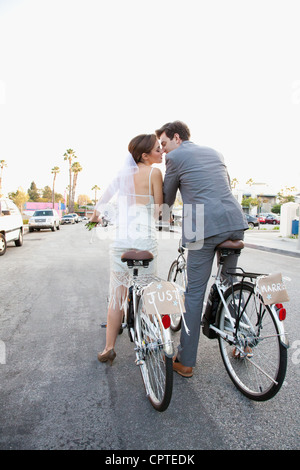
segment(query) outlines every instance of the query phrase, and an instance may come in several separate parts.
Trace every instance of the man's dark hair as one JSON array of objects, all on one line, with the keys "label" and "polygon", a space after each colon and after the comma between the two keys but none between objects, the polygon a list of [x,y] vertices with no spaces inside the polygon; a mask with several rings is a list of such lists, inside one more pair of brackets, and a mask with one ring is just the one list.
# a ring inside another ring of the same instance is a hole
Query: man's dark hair
[{"label": "man's dark hair", "polygon": [[155,131],[156,133],[157,138],[159,139],[162,133],[165,132],[166,136],[171,140],[174,138],[174,134],[177,133],[182,141],[185,141],[190,139],[190,131],[187,125],[181,121],[173,121],[175,122],[171,122],[164,125],[159,129]]}]

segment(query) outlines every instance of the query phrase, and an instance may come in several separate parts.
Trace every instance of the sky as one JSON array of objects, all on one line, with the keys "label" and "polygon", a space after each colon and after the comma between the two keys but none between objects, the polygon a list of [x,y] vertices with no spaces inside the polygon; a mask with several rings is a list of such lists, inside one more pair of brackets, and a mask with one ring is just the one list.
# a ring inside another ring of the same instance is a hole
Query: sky
[{"label": "sky", "polygon": [[54,189],[63,194],[68,184],[68,165],[62,154],[72,147],[83,170],[79,175],[76,196],[86,194],[93,199],[92,186],[97,185],[103,190],[126,155],[129,141],[138,134],[153,132],[167,122],[179,119],[189,124],[192,142],[214,148],[223,154],[231,177],[237,179],[242,187],[250,177],[256,182],[269,184],[270,190],[278,191],[285,186],[296,186],[300,191],[300,70],[299,51],[300,37],[298,0],[133,0],[0,0],[0,160],[5,160],[2,185],[5,193],[15,191],[21,186],[26,192],[33,180],[39,189],[53,184],[51,170],[55,165],[60,168]]}]

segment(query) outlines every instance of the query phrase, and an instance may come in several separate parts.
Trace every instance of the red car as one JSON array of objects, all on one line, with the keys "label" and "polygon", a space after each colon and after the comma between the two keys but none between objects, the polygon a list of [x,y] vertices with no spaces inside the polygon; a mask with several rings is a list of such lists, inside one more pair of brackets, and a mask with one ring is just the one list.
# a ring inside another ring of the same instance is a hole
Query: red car
[{"label": "red car", "polygon": [[265,222],[266,224],[265,220],[266,222],[266,217],[262,215],[258,215],[257,217],[260,223],[264,224]]},{"label": "red car", "polygon": [[266,225],[267,224],[278,225],[280,224],[280,219],[277,215],[273,214],[275,215],[268,215],[265,220]]},{"label": "red car", "polygon": [[280,218],[278,215],[270,213],[264,213],[257,215],[258,218],[260,223],[263,224],[269,224],[276,225],[280,224]]}]

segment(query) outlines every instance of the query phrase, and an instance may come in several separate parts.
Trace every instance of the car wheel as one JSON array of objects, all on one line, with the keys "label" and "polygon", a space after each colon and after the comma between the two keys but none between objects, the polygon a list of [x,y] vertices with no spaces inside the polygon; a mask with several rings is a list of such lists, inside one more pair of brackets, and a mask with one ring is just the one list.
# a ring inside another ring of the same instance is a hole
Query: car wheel
[{"label": "car wheel", "polygon": [[0,256],[4,255],[6,251],[7,246],[5,237],[1,232],[0,235]]},{"label": "car wheel", "polygon": [[55,224],[51,227],[52,232],[53,231],[54,232],[56,227]]},{"label": "car wheel", "polygon": [[56,228],[58,229],[56,230],[60,230],[60,224],[58,224]]},{"label": "car wheel", "polygon": [[251,222],[248,223],[249,229],[253,229],[254,228],[254,224]]},{"label": "car wheel", "polygon": [[18,240],[15,240],[15,246],[22,246],[23,244],[23,234],[22,229],[20,229],[19,236]]},{"label": "car wheel", "polygon": [[29,232],[33,232],[34,230],[34,229],[30,227],[29,230]]},{"label": "car wheel", "polygon": [[278,224],[277,223],[274,219],[273,224],[274,225]]}]

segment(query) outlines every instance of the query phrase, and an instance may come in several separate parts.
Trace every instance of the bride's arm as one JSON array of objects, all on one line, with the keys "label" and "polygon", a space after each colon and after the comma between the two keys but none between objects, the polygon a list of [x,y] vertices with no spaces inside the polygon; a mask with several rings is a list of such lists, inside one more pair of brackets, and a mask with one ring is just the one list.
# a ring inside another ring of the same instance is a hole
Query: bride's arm
[{"label": "bride's arm", "polygon": [[161,169],[155,168],[153,170],[151,179],[152,183],[153,195],[154,197],[155,211],[154,215],[157,220],[159,216],[163,202],[163,183],[162,174],[160,170]]}]

